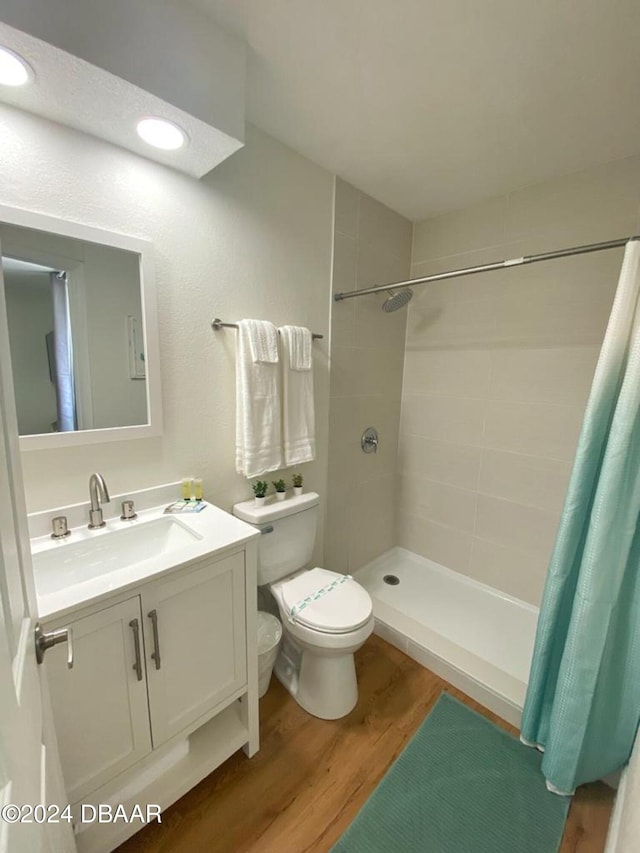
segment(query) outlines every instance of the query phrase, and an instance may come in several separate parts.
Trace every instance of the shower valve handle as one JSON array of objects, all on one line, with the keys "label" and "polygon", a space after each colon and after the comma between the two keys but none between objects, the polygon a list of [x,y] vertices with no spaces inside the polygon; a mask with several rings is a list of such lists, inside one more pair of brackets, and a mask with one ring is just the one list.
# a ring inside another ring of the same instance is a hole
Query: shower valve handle
[{"label": "shower valve handle", "polygon": [[376,453],[378,448],[379,439],[377,430],[373,427],[368,427],[363,433],[361,437],[361,449],[366,453]]}]

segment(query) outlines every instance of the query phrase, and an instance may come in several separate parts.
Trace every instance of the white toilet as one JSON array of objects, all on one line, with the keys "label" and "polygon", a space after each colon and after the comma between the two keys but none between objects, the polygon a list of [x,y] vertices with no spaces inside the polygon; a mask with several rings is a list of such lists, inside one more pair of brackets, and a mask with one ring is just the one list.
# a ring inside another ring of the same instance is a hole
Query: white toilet
[{"label": "white toilet", "polygon": [[260,529],[262,534],[258,546],[258,586],[267,585],[277,603],[284,630],[282,647],[275,666],[275,673],[300,706],[315,716],[324,719],[337,719],[349,713],[356,704],[358,696],[354,655],[373,631],[374,623],[372,602],[368,592],[351,577],[319,568],[306,569],[313,551],[317,525],[319,497],[315,492],[279,501],[270,499],[261,507],[252,500],[234,505],[233,511],[236,516]]}]

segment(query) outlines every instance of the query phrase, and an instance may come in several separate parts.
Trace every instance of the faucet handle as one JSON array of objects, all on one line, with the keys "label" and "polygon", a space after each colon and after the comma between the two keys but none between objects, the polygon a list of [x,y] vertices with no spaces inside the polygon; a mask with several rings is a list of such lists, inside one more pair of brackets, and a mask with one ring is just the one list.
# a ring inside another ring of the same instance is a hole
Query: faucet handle
[{"label": "faucet handle", "polygon": [[69,536],[71,532],[68,527],[67,517],[63,515],[61,516],[57,516],[51,519],[52,528],[51,539],[60,539]]},{"label": "faucet handle", "polygon": [[122,512],[121,516],[121,520],[132,520],[138,517],[134,506],[134,500],[129,499],[122,501],[121,508]]}]

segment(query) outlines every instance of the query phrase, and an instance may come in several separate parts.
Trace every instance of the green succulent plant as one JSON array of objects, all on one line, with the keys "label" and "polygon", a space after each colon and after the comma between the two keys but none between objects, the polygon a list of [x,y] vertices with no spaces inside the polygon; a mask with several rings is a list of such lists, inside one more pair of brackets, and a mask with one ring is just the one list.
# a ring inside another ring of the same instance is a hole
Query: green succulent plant
[{"label": "green succulent plant", "polygon": [[252,487],[255,497],[260,498],[265,497],[268,487],[268,482],[259,480],[252,484]]},{"label": "green succulent plant", "polygon": [[294,474],[292,478],[293,486],[297,488],[302,487],[303,483],[303,479],[304,479],[302,474]]},{"label": "green succulent plant", "polygon": [[286,484],[284,480],[280,479],[276,481],[272,481],[274,487],[276,491],[277,492],[285,492],[286,490]]}]

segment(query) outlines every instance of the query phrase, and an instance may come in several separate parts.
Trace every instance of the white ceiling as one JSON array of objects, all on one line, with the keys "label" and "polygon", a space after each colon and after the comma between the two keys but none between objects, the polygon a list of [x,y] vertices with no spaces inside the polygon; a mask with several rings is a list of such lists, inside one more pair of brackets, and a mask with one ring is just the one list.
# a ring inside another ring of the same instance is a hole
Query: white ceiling
[{"label": "white ceiling", "polygon": [[303,154],[414,220],[459,207],[527,184],[640,152],[640,2],[634,0],[241,0],[191,0],[196,5],[249,44],[247,118]]},{"label": "white ceiling", "polygon": [[[222,126],[235,125],[220,109],[201,119],[191,108],[193,99],[172,98],[171,103],[153,92],[154,77],[157,49],[152,38],[145,46],[152,60],[145,56],[140,46],[133,52],[123,34],[135,40],[136,32],[122,13],[112,17],[119,23],[118,40],[112,47],[109,56],[118,73],[121,66],[128,71],[124,60],[118,63],[118,57],[132,58],[151,70],[137,86],[135,73],[127,78],[80,56],[81,51],[91,54],[91,39],[84,36],[87,31],[93,35],[90,15],[96,4],[86,4],[88,21],[75,14],[73,27],[58,24],[65,17],[48,10],[64,35],[74,36],[85,49],[73,53],[54,42],[55,32],[48,39],[32,35],[30,15],[34,15],[45,37],[45,16],[38,14],[39,4],[48,0],[31,0],[21,6],[15,1],[26,16],[20,30],[0,20],[0,44],[13,50],[33,68],[33,79],[28,85],[16,87],[0,86],[0,101],[106,140],[143,156],[200,178],[242,146],[243,119],[242,100],[240,106],[239,139],[214,124],[216,113],[226,120]],[[161,116],[180,126],[188,136],[188,144],[177,150],[169,151],[151,147],[141,140],[136,131],[137,122],[144,116]],[[240,85],[232,77],[230,63],[199,65],[199,80],[227,74],[226,87],[232,95],[244,89],[244,47],[239,45],[238,65],[241,73]],[[217,32],[210,19],[197,14],[201,37],[211,44]],[[181,66],[175,69],[185,91],[194,88],[186,67]],[[178,52],[181,46],[178,29],[175,25],[166,37]],[[165,22],[154,7],[155,37],[161,36]],[[145,32],[150,31],[149,18],[132,22]],[[210,103],[217,105],[218,101],[212,84],[208,89]],[[162,53],[166,63],[173,63],[174,54],[168,49]],[[0,15],[8,14],[3,6]],[[119,0],[120,4],[125,4],[131,0]]]}]

